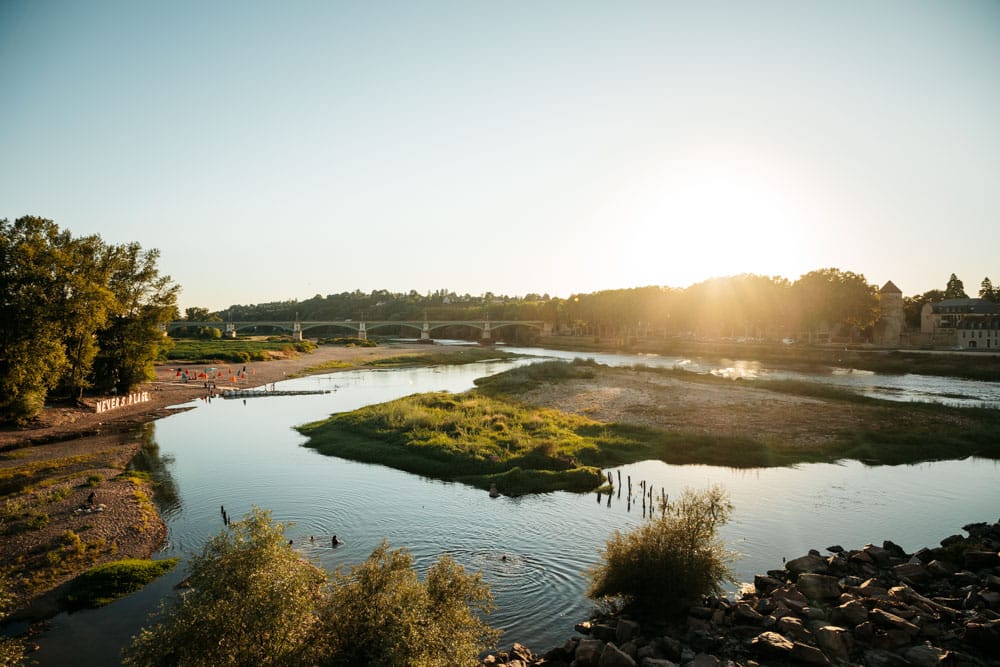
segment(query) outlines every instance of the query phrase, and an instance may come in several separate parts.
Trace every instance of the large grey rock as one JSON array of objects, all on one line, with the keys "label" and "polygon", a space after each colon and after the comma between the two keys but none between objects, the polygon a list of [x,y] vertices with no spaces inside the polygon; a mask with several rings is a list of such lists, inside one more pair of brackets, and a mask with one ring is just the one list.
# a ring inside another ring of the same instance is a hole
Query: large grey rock
[{"label": "large grey rock", "polygon": [[686,663],[684,667],[719,667],[720,663],[719,659],[713,655],[705,653],[698,653],[692,661]]},{"label": "large grey rock", "polygon": [[799,642],[795,642],[793,647],[792,658],[798,662],[810,665],[818,665],[823,666],[832,664],[821,650],[813,646]]},{"label": "large grey rock", "polygon": [[640,624],[634,621],[626,619],[620,619],[616,629],[616,641],[618,645],[622,645],[637,638],[640,634]]},{"label": "large grey rock", "polygon": [[678,667],[677,663],[671,661],[666,659],[658,658],[651,658],[647,657],[642,659],[640,663],[640,667]]},{"label": "large grey rock", "polygon": [[578,667],[598,667],[598,663],[605,648],[604,642],[596,639],[584,639],[579,642],[576,648],[574,660]]},{"label": "large grey rock", "polygon": [[936,667],[946,656],[948,652],[928,644],[909,647],[900,651],[900,653],[909,663],[915,667]]},{"label": "large grey rock", "polygon": [[852,627],[865,622],[868,618],[868,609],[860,602],[856,600],[851,600],[833,609],[831,615],[831,619],[834,623]]},{"label": "large grey rock", "polygon": [[751,642],[751,649],[756,653],[765,657],[784,658],[790,655],[794,648],[794,644],[782,635],[775,632],[765,631],[756,636]]},{"label": "large grey rock", "polygon": [[922,564],[916,563],[903,563],[892,567],[892,572],[895,577],[900,580],[906,579],[917,584],[922,584],[928,582],[931,577],[930,573]]},{"label": "large grey rock", "polygon": [[597,667],[637,667],[635,660],[630,656],[619,648],[613,643],[608,643],[605,647],[598,662]]},{"label": "large grey rock", "polygon": [[878,649],[875,649],[864,652],[864,663],[865,667],[906,667],[910,664],[906,659],[892,652]]},{"label": "large grey rock", "polygon": [[783,635],[797,642],[809,642],[813,641],[812,633],[806,628],[801,620],[795,617],[787,616],[778,620],[774,628]]},{"label": "large grey rock", "polygon": [[914,624],[901,617],[881,609],[875,608],[870,611],[869,618],[875,625],[886,628],[904,632],[912,637],[919,633],[920,628]]},{"label": "large grey rock", "polygon": [[834,660],[848,661],[853,645],[853,638],[850,632],[845,629],[838,626],[827,625],[817,628],[814,632],[816,642],[820,649],[830,658]]},{"label": "large grey rock", "polygon": [[796,582],[798,589],[802,593],[810,600],[829,600],[838,598],[842,592],[836,578],[826,575],[810,573],[803,573],[798,578]]},{"label": "large grey rock", "polygon": [[807,555],[791,560],[785,563],[785,568],[794,574],[813,573],[826,573],[828,567],[826,559],[820,556],[812,554]]}]

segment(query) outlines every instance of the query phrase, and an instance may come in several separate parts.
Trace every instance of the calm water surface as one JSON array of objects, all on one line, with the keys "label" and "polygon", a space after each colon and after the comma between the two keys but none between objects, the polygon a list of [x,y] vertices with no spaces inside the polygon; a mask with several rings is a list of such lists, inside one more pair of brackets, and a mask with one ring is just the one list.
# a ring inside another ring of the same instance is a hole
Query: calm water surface
[{"label": "calm water surface", "polygon": [[[169,529],[168,543],[159,556],[186,556],[199,550],[206,539],[222,529],[220,505],[237,518],[255,505],[270,509],[277,520],[295,522],[288,532],[296,549],[327,569],[362,561],[382,539],[410,550],[422,570],[446,552],[466,567],[483,571],[499,606],[490,623],[505,630],[504,645],[517,640],[539,651],[562,643],[589,611],[583,572],[597,561],[600,549],[611,532],[643,522],[642,506],[618,497],[557,493],[513,499],[490,499],[485,492],[371,465],[327,457],[302,446],[304,439],[291,427],[338,412],[422,391],[469,389],[474,379],[526,361],[412,369],[354,371],[288,381],[279,385],[287,389],[329,389],[330,394],[200,402],[197,409],[157,421],[144,459],[163,481],[162,511]],[[789,468],[738,470],[709,466],[672,466],[654,461],[621,467],[622,476],[651,483],[657,495],[719,482],[728,488],[737,510],[722,537],[743,556],[735,568],[741,581],[809,550],[838,543],[848,548],[890,539],[911,550],[936,543],[970,521],[995,521],[1000,513],[1000,466],[994,461],[968,459],[891,467],[868,467],[856,462],[805,465]],[[36,656],[42,665],[113,665],[121,648],[183,575],[180,568],[142,591],[100,610],[57,615]],[[589,355],[604,363],[674,363],[667,359],[621,355]],[[336,550],[328,545],[333,533],[346,542]],[[996,388],[977,382],[987,394]],[[941,393],[960,393],[946,386]]]}]

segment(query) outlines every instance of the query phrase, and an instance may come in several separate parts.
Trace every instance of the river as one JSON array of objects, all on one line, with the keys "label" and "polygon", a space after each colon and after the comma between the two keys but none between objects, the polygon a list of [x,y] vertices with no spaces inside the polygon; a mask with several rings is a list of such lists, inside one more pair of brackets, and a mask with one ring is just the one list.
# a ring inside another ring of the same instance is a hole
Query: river
[{"label": "river", "polygon": [[[222,528],[220,505],[237,518],[254,506],[270,509],[278,521],[295,523],[287,532],[295,548],[327,570],[362,561],[381,540],[409,549],[421,571],[446,552],[467,568],[483,571],[498,605],[489,623],[504,630],[503,645],[518,641],[540,651],[562,643],[590,611],[584,571],[596,562],[608,535],[643,522],[642,507],[617,497],[563,493],[492,499],[485,492],[457,484],[431,480],[379,466],[326,457],[300,445],[306,440],[291,427],[332,414],[418,392],[441,390],[457,392],[473,387],[473,380],[533,359],[454,366],[350,371],[286,381],[278,386],[287,389],[329,389],[327,394],[197,402],[197,408],[152,424],[143,459],[163,484],[159,500],[170,537],[157,557],[188,556]],[[851,548],[890,539],[909,550],[936,543],[970,521],[996,521],[1000,498],[1000,463],[972,458],[904,466],[867,466],[857,462],[746,470],[707,466],[674,466],[652,461],[621,467],[621,474],[672,494],[718,482],[727,488],[737,509],[721,534],[728,545],[743,555],[733,566],[741,582],[813,548],[822,549],[835,543]],[[115,665],[120,651],[183,576],[183,566],[137,593],[101,609],[58,615],[38,641],[42,649],[34,655],[40,665]],[[936,400],[1000,407],[997,384],[938,378],[843,372],[802,378],[846,384],[864,392],[900,400]],[[614,365],[665,365],[746,377],[773,377],[787,374],[744,361],[716,369],[692,360],[630,355],[580,355],[543,349],[508,350],[554,357],[586,356]],[[346,542],[336,550],[330,547],[332,533]]]}]

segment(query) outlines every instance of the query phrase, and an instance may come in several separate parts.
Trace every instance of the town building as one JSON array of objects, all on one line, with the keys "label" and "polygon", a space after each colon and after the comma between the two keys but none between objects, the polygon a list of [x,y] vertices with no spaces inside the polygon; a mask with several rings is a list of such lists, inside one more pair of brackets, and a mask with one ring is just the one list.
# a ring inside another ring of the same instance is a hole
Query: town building
[{"label": "town building", "polygon": [[1000,344],[1000,304],[978,298],[947,299],[936,303],[928,303],[923,306],[921,313],[921,332],[930,336],[933,345],[950,345],[967,349],[997,349]]}]

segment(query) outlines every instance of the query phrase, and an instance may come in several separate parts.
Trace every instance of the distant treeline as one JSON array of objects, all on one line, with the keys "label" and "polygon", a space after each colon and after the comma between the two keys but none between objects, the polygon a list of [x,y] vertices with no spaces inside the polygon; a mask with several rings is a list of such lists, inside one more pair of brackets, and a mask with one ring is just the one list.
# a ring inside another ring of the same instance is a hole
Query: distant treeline
[{"label": "distant treeline", "polygon": [[[845,331],[862,338],[870,336],[881,312],[878,287],[869,283],[862,274],[829,268],[809,272],[793,282],[785,278],[748,274],[715,278],[684,288],[652,286],[577,294],[565,299],[535,294],[513,297],[488,293],[482,296],[460,295],[443,289],[423,295],[416,292],[396,293],[384,290],[318,295],[303,301],[288,301],[249,305],[234,305],[213,315],[202,309],[188,309],[188,320],[205,321],[209,315],[228,320],[324,321],[361,320],[478,320],[541,320],[553,324],[558,330],[582,333],[692,335],[727,337],[775,338],[822,329]],[[946,290],[935,290],[903,299],[907,324],[918,328],[921,308],[925,302],[967,295],[953,273]],[[988,278],[982,282],[990,299],[995,295]]]}]

